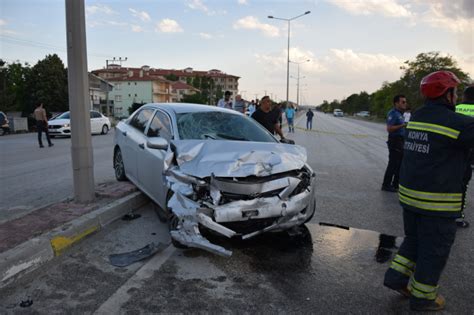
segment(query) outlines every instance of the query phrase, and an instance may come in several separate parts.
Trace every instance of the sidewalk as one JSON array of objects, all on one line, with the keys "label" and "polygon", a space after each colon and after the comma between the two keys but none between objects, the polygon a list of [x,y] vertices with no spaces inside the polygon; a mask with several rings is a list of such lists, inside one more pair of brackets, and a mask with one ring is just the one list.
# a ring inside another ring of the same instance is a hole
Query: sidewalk
[{"label": "sidewalk", "polygon": [[86,204],[79,204],[70,199],[55,203],[35,210],[22,217],[0,224],[0,288],[18,277],[37,268],[53,258],[62,254],[65,250],[85,237],[99,230],[104,226],[146,203],[148,200],[132,183],[112,181],[96,186],[96,198],[93,202]]}]

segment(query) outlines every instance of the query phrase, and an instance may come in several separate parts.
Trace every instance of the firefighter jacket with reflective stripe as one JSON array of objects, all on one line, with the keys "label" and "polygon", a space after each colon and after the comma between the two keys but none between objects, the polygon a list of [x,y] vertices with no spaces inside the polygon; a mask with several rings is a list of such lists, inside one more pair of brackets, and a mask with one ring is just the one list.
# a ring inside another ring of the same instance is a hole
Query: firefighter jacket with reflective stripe
[{"label": "firefighter jacket with reflective stripe", "polygon": [[461,212],[463,185],[463,175],[468,164],[468,154],[470,149],[474,147],[474,118],[459,114],[442,102],[429,100],[413,114],[405,132],[404,155],[400,173],[399,198],[401,205],[408,210],[427,215],[446,217],[459,217]]},{"label": "firefighter jacket with reflective stripe", "polygon": [[460,104],[456,106],[456,112],[462,114],[469,116],[474,117],[474,104]]},{"label": "firefighter jacket with reflective stripe", "polygon": [[[474,104],[460,104],[456,106],[456,112],[462,114],[469,116],[474,117]],[[474,166],[474,150],[471,150],[470,155],[470,162],[471,166]]]}]

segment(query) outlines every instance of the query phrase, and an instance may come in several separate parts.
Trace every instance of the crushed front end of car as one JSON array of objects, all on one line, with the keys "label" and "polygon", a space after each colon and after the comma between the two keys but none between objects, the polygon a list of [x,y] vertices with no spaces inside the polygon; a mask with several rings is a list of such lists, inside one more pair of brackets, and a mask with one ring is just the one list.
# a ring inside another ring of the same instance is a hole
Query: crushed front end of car
[{"label": "crushed front end of car", "polygon": [[165,162],[165,173],[168,185],[173,193],[167,204],[171,212],[170,234],[174,241],[184,246],[200,248],[224,256],[230,256],[232,252],[218,245],[212,243],[199,233],[202,227],[229,238],[238,236],[245,240],[265,232],[286,230],[303,224],[312,218],[315,210],[315,173],[306,163],[306,150],[300,146],[277,143],[218,141],[177,140],[171,143]]}]

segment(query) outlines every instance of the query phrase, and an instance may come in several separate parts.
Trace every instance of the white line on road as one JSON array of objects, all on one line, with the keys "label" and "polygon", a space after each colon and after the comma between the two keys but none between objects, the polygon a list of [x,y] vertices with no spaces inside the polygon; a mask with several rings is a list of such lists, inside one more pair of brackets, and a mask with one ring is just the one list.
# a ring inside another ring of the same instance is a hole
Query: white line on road
[{"label": "white line on road", "polygon": [[163,251],[155,255],[149,262],[144,265],[123,285],[106,301],[104,302],[94,314],[100,315],[119,314],[122,306],[130,299],[129,291],[132,287],[138,289],[142,287],[144,280],[146,280],[153,276],[154,272],[160,269],[161,267],[176,250],[175,246],[170,245]]}]

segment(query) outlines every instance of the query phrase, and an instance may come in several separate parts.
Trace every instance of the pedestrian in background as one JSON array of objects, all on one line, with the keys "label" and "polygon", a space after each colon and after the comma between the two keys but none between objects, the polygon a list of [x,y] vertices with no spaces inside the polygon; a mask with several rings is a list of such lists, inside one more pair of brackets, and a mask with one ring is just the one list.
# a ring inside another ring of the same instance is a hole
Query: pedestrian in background
[{"label": "pedestrian in background", "polygon": [[252,115],[255,111],[256,110],[256,106],[254,101],[253,99],[248,107],[249,116],[253,116]]},{"label": "pedestrian in background", "polygon": [[387,113],[386,129],[388,133],[388,139],[387,143],[389,152],[389,161],[385,173],[381,189],[382,191],[396,192],[398,191],[399,177],[399,173],[403,155],[403,148],[405,127],[405,123],[403,113],[407,105],[406,97],[403,95],[396,95],[393,100],[394,107]]},{"label": "pedestrian in background", "polygon": [[289,131],[290,133],[294,133],[294,122],[295,110],[291,104],[290,106],[286,108],[285,113],[286,118],[287,120]]},{"label": "pedestrian in background", "polygon": [[385,275],[384,285],[410,298],[410,309],[417,311],[434,311],[444,309],[445,299],[438,293],[440,276],[447,262],[457,229],[455,219],[460,217],[462,209],[463,176],[468,163],[467,150],[474,148],[474,119],[454,112],[457,96],[457,87],[460,81],[451,71],[438,71],[428,75],[422,79],[420,86],[421,93],[425,98],[424,106],[418,109],[412,116],[406,130],[403,161],[400,172],[399,199],[403,212],[405,238]]},{"label": "pedestrian in background", "polygon": [[235,97],[235,99],[233,105],[233,109],[241,113],[245,113],[245,103],[242,99],[241,95],[237,94]]},{"label": "pedestrian in background", "polygon": [[306,124],[306,130],[312,130],[312,122],[314,114],[311,109],[312,108],[309,108],[306,114],[307,119]]},{"label": "pedestrian in background", "polygon": [[224,98],[220,99],[217,104],[218,107],[232,109],[232,102],[230,98],[231,94],[231,92],[229,91],[225,91],[224,96]]},{"label": "pedestrian in background", "polygon": [[36,108],[34,111],[34,117],[36,121],[37,134],[38,138],[39,147],[42,148],[44,147],[42,141],[42,132],[46,133],[46,137],[48,144],[49,147],[55,145],[51,142],[48,129],[48,121],[45,109],[44,108],[42,103],[40,103]]},{"label": "pedestrian in background", "polygon": [[[474,151],[471,149],[468,154],[470,163],[467,165],[463,180],[463,189],[462,214],[461,218],[456,219],[456,223],[458,227],[465,228],[469,227],[469,222],[465,220],[465,215],[467,196],[467,191],[469,183],[472,177],[472,170],[474,167]],[[468,86],[463,93],[463,103],[456,106],[456,112],[462,114],[472,117],[474,117],[474,86]]]}]

